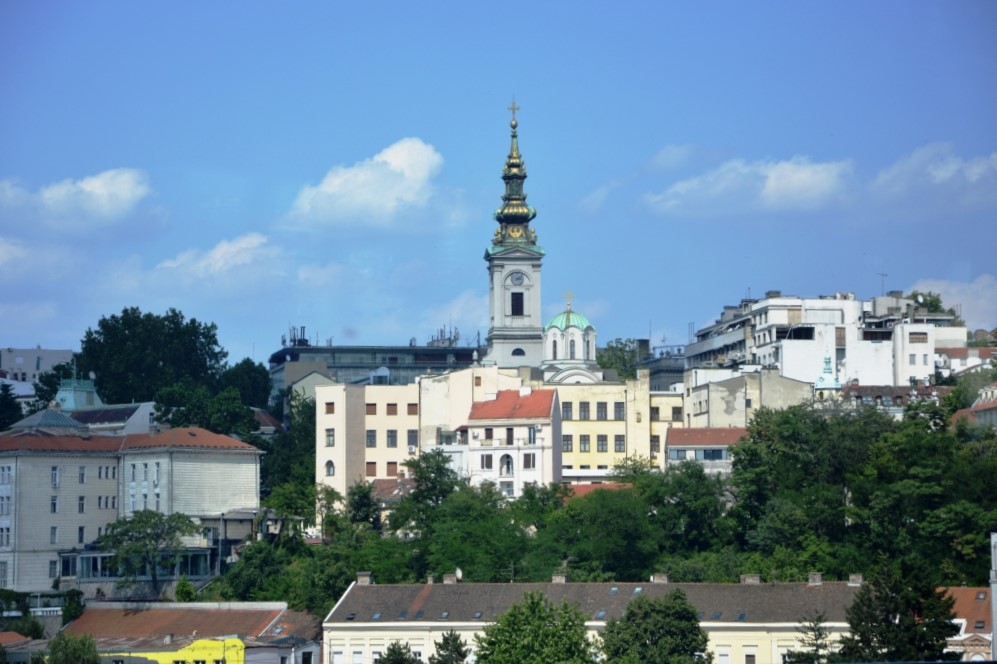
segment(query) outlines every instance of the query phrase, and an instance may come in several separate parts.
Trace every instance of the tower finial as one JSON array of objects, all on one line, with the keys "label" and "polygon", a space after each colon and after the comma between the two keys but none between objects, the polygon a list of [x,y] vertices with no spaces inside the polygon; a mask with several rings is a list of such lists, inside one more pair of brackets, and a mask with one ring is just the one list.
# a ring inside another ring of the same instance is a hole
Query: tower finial
[{"label": "tower finial", "polygon": [[520,110],[520,107],[516,103],[514,97],[511,104],[507,109],[511,111],[512,115],[511,125],[515,128],[518,124],[516,118],[516,111]]},{"label": "tower finial", "polygon": [[[523,185],[527,176],[524,162],[519,151],[516,112],[520,109],[514,99],[508,109],[512,112],[510,150],[503,171],[502,178],[505,183],[505,192],[502,198],[503,204],[495,214],[495,218],[504,228],[511,223],[519,227],[516,237],[535,243],[535,239],[529,230],[527,225],[536,215],[536,211],[526,204],[526,196]],[[505,236],[504,232],[499,232],[496,241],[501,241]]]}]

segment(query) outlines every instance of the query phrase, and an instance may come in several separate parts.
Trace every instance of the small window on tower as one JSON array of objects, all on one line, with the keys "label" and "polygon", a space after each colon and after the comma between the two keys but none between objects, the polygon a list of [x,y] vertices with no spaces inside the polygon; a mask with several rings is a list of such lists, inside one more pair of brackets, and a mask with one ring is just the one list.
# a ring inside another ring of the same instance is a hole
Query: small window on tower
[{"label": "small window on tower", "polygon": [[524,298],[522,292],[511,292],[511,316],[524,316]]}]

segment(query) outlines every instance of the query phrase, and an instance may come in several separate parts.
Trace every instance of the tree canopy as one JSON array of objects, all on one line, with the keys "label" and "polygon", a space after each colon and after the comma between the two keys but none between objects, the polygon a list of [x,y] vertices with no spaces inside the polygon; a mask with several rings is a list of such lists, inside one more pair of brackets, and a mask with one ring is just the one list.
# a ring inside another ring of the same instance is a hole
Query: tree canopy
[{"label": "tree canopy", "polygon": [[158,595],[160,588],[159,578],[162,561],[174,561],[182,552],[183,546],[181,537],[198,533],[198,527],[186,514],[178,513],[168,515],[152,510],[139,510],[130,517],[124,517],[108,525],[105,534],[97,541],[101,549],[114,552],[114,556],[122,572],[122,582],[127,585],[134,582],[138,576],[148,574],[151,580],[153,594]]},{"label": "tree canopy", "polygon": [[636,377],[636,370],[639,359],[637,341],[631,338],[624,339],[619,337],[608,342],[604,348],[597,350],[597,364],[604,369],[614,369],[622,380],[632,379]]},{"label": "tree canopy", "polygon": [[477,647],[477,662],[484,664],[546,664],[553,662],[568,664],[594,664],[597,660],[594,647],[588,640],[584,616],[578,608],[565,604],[555,606],[541,593],[529,592],[522,601],[513,605],[492,624],[485,627],[481,634],[475,636]]},{"label": "tree canopy", "polygon": [[101,318],[96,327],[87,330],[81,342],[81,350],[77,357],[77,369],[82,376],[94,371],[97,391],[106,403],[129,403],[135,401],[152,401],[159,390],[186,380],[215,389],[225,367],[226,353],[218,343],[216,325],[185,318],[181,312],[172,308],[162,315],[144,313],[136,307],[122,309],[121,314]]},{"label": "tree canopy", "polygon": [[700,627],[696,609],[679,588],[664,597],[652,600],[644,596],[631,600],[621,618],[609,620],[602,634],[602,650],[609,664],[689,664],[712,662],[712,655],[707,651],[708,639],[707,633]]},{"label": "tree canopy", "polygon": [[14,394],[13,389],[9,383],[0,383],[0,432],[9,428],[24,417],[22,409]]},{"label": "tree canopy", "polygon": [[100,658],[95,641],[91,635],[77,635],[61,630],[49,643],[48,664],[100,664]]}]

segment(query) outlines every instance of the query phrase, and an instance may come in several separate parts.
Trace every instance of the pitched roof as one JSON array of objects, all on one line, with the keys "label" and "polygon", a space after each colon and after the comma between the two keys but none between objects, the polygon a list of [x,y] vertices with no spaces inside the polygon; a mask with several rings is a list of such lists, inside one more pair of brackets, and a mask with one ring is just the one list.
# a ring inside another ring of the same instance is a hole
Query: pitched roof
[{"label": "pitched roof", "polygon": [[[984,587],[951,587],[941,589],[955,599],[953,610],[957,618],[966,620],[966,633],[980,633],[989,634],[991,630],[990,588]],[[980,627],[975,626],[983,623]]]},{"label": "pitched roof", "polygon": [[632,484],[628,483],[606,482],[602,483],[576,484],[569,486],[570,497],[575,498],[582,497],[598,490],[622,490],[632,488]]},{"label": "pitched roof", "polygon": [[13,631],[0,632],[0,645],[5,647],[15,643],[23,643],[31,640],[30,638]]},{"label": "pitched roof", "polygon": [[373,488],[372,493],[373,498],[379,503],[394,503],[399,501],[415,489],[416,483],[414,478],[404,478],[375,479],[372,483]]},{"label": "pitched roof", "polygon": [[71,413],[70,417],[74,420],[83,424],[88,424],[125,423],[139,410],[141,404],[128,404],[126,405],[109,405],[75,410]]},{"label": "pitched roof", "polygon": [[37,432],[5,432],[12,435],[0,435],[0,453],[22,452],[27,453],[61,453],[65,454],[82,453],[93,453],[111,455],[118,453],[121,449],[124,441],[123,437],[115,436],[44,435]]},{"label": "pitched roof", "polygon": [[138,434],[126,436],[125,449],[161,448],[159,447],[202,449],[220,449],[254,451],[258,451],[258,448],[229,436],[213,433],[204,429],[195,427],[182,427],[168,430],[153,434]]},{"label": "pitched roof", "polygon": [[47,408],[31,414],[13,424],[9,429],[14,430],[30,430],[34,429],[53,430],[63,433],[70,431],[79,431],[87,429],[84,425],[57,409]]},{"label": "pitched roof", "polygon": [[541,389],[529,391],[525,394],[518,390],[504,390],[498,392],[495,399],[487,401],[476,402],[472,404],[469,420],[501,420],[547,418],[551,416],[553,401],[557,391]]},{"label": "pitched roof", "polygon": [[214,638],[236,634],[259,638],[267,637],[284,638],[295,636],[310,640],[317,638],[320,628],[318,620],[307,614],[289,610],[284,602],[182,603],[157,604],[139,603],[106,603],[90,602],[81,616],[64,628],[73,634],[90,634],[96,639],[127,638],[132,639],[177,637]]},{"label": "pitched roof", "polygon": [[797,623],[811,610],[823,611],[828,622],[845,622],[845,612],[859,588],[843,582],[826,582],[818,585],[802,583],[743,584],[669,583],[517,583],[397,585],[352,585],[323,623],[327,624],[386,623],[411,621],[492,622],[513,604],[521,601],[527,592],[536,591],[543,593],[555,604],[566,602],[577,606],[591,622],[619,618],[632,598],[642,595],[652,598],[663,597],[675,589],[681,589],[702,616],[702,623]]},{"label": "pitched roof", "polygon": [[667,431],[666,442],[667,446],[730,446],[736,443],[747,434],[747,429],[742,427],[715,428],[706,427],[704,428],[672,428]]}]

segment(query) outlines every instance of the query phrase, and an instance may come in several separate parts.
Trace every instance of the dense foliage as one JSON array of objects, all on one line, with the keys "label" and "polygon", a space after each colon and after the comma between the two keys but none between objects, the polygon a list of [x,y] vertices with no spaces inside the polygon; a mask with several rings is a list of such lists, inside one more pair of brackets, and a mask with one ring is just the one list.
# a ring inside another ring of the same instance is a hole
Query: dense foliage
[{"label": "dense foliage", "polygon": [[604,348],[598,349],[597,354],[597,362],[600,367],[606,369],[612,369],[616,371],[620,380],[635,379],[637,366],[640,359],[637,342],[631,338],[617,338],[608,342]]},{"label": "dense foliage", "polygon": [[677,589],[666,596],[658,599],[652,599],[642,596],[630,602],[620,619],[609,620],[602,634],[602,650],[608,664],[691,664],[712,662],[712,654],[707,651],[708,639],[707,633],[700,627],[696,610],[681,590]]},{"label": "dense foliage", "polygon": [[145,509],[136,511],[131,517],[123,517],[108,525],[105,534],[97,541],[101,549],[114,552],[115,558],[121,571],[121,585],[132,584],[139,575],[150,574],[153,595],[158,595],[160,588],[159,580],[160,560],[174,558],[183,551],[182,537],[198,533],[199,527],[186,515],[181,513],[165,514],[154,510]]},{"label": "dense foliage", "polygon": [[566,604],[554,605],[541,593],[531,592],[501,615],[496,622],[485,627],[482,634],[474,636],[477,646],[476,661],[482,664],[547,664],[554,661],[563,664],[595,664],[597,660],[595,649],[588,639],[584,614],[577,608]]},{"label": "dense foliage", "polygon": [[99,664],[100,658],[95,641],[90,635],[77,635],[63,631],[57,634],[49,643],[48,664]]},{"label": "dense foliage", "polygon": [[23,418],[23,412],[10,384],[3,382],[0,386],[0,431],[6,430],[15,423]]}]

